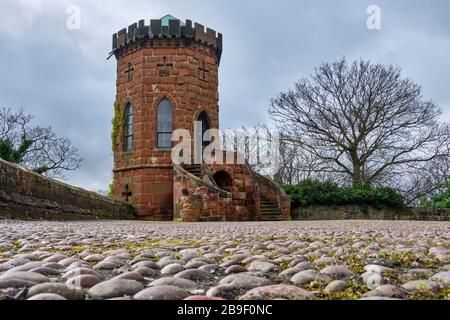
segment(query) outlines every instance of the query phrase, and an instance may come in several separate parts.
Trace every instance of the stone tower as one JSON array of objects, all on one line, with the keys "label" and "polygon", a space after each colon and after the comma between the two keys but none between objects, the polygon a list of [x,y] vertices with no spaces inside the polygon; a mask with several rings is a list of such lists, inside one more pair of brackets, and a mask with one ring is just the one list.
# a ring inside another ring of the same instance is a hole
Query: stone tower
[{"label": "stone tower", "polygon": [[113,35],[112,54],[117,58],[117,70],[116,117],[120,117],[119,121],[122,134],[112,135],[118,138],[113,142],[114,154],[114,195],[116,199],[125,200],[133,204],[139,218],[151,220],[169,220],[173,218],[173,172],[170,136],[174,129],[188,129],[193,137],[195,121],[202,121],[204,127],[219,128],[218,85],[218,71],[222,50],[222,35],[197,23],[193,24],[190,20],[183,22],[172,16],[168,15],[160,19],[151,20],[149,26],[144,19]]}]

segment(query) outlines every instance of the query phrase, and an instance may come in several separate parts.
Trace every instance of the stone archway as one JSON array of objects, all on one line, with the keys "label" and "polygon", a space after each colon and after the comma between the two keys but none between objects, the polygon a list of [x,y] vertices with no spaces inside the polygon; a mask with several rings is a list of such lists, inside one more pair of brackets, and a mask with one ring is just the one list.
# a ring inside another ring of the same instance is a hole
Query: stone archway
[{"label": "stone archway", "polygon": [[214,176],[213,176],[216,183],[220,189],[230,192],[232,192],[233,186],[233,182],[232,178],[227,172],[222,170],[215,173]]}]

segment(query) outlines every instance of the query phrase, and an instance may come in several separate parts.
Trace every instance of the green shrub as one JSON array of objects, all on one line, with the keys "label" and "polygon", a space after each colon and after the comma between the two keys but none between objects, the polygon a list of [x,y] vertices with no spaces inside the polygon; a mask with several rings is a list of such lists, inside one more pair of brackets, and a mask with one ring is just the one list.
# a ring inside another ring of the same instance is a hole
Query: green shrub
[{"label": "green shrub", "polygon": [[32,145],[34,141],[23,138],[20,145],[16,149],[12,141],[8,139],[0,140],[0,157],[6,161],[18,164],[22,162],[24,157]]},{"label": "green shrub", "polygon": [[450,183],[443,192],[434,196],[429,199],[422,199],[421,204],[421,206],[431,208],[450,208]]},{"label": "green shrub", "polygon": [[381,187],[375,187],[367,185],[349,186],[340,186],[332,182],[324,181],[305,180],[296,185],[285,185],[285,190],[291,197],[293,207],[307,207],[311,205],[358,205],[371,206],[379,209],[387,207],[390,208],[400,208],[404,206],[404,200],[403,196],[393,189]]}]

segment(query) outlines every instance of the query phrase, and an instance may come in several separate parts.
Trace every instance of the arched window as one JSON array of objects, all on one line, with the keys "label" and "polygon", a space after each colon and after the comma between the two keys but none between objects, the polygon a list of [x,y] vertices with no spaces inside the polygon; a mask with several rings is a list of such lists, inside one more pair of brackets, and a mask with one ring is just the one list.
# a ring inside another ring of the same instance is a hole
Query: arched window
[{"label": "arched window", "polygon": [[160,103],[158,107],[157,116],[157,144],[158,148],[167,149],[172,147],[171,136],[172,138],[172,106],[168,99],[163,99]]},{"label": "arched window", "polygon": [[202,111],[199,115],[197,119],[197,121],[201,123],[201,133],[202,145],[205,147],[209,145],[209,137],[207,136],[205,136],[205,134],[210,128],[209,118],[207,113],[204,111]]},{"label": "arched window", "polygon": [[129,102],[126,106],[125,121],[125,132],[124,151],[129,152],[133,150],[133,107]]}]

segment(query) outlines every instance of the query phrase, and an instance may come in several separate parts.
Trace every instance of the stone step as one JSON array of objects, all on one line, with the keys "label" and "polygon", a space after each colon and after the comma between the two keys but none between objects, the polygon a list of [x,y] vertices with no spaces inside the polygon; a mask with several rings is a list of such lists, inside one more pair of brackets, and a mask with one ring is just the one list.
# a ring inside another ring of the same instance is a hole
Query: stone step
[{"label": "stone step", "polygon": [[289,219],[287,219],[283,216],[261,216],[260,221],[286,221]]},{"label": "stone step", "polygon": [[262,209],[261,212],[261,214],[282,214],[281,210],[277,209]]},{"label": "stone step", "polygon": [[270,209],[279,210],[281,209],[276,206],[260,206],[261,209]]},{"label": "stone step", "polygon": [[198,164],[193,164],[187,165],[189,164],[184,164],[183,167],[186,168],[200,168],[200,165]]},{"label": "stone step", "polygon": [[265,204],[277,206],[275,205],[277,204],[271,201],[261,201],[261,204]]},{"label": "stone step", "polygon": [[262,215],[260,216],[282,216],[284,215],[280,212],[265,212],[260,214]]},{"label": "stone step", "polygon": [[288,219],[283,215],[281,210],[276,203],[269,199],[262,196],[260,204],[260,208],[261,212],[260,221],[287,221]]},{"label": "stone step", "polygon": [[188,172],[193,175],[197,177],[200,177],[201,173],[201,166],[199,165],[184,165],[183,168]]},{"label": "stone step", "polygon": [[274,202],[268,199],[263,199],[265,198],[261,199],[261,205],[268,205],[272,206],[277,207],[277,204]]},{"label": "stone step", "polygon": [[262,206],[268,206],[277,207],[277,205],[273,203],[266,203],[262,202],[261,205]]},{"label": "stone step", "polygon": [[211,216],[207,217],[201,217],[199,218],[199,222],[218,222],[223,221],[224,217],[222,216]]}]

